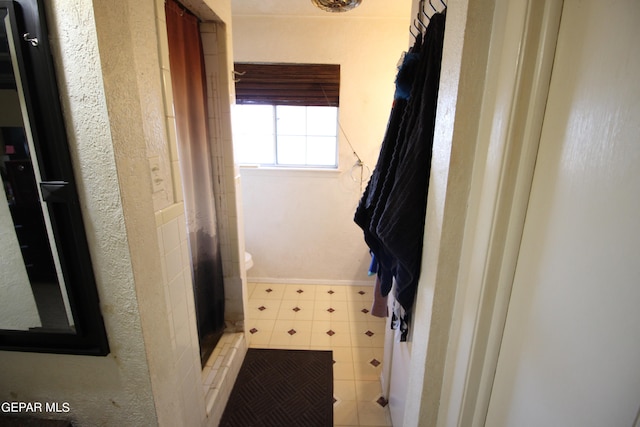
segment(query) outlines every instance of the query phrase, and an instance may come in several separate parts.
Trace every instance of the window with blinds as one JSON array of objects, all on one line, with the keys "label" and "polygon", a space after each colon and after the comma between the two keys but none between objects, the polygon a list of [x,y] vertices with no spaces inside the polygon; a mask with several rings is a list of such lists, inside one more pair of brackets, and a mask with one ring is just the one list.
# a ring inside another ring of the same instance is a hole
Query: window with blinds
[{"label": "window with blinds", "polygon": [[253,63],[234,63],[235,78],[236,104],[298,105],[307,106],[324,106],[339,107],[340,75],[340,66],[323,64],[275,64]]},{"label": "window with blinds", "polygon": [[271,64],[235,63],[236,104],[233,110],[233,130],[235,155],[237,163],[282,167],[310,167],[337,168],[337,141],[340,70],[339,65],[308,64]]}]

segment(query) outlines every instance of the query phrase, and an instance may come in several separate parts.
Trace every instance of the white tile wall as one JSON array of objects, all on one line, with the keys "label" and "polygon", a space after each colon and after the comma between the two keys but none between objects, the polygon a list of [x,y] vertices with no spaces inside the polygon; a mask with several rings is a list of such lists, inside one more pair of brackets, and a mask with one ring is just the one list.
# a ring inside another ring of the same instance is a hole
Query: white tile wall
[{"label": "white tile wall", "polygon": [[222,414],[248,345],[242,332],[224,334],[204,368],[200,366],[198,337],[195,316],[195,307],[191,283],[191,269],[189,263],[185,261],[187,242],[186,233],[182,231],[185,223],[184,215],[178,208],[169,208],[173,211],[164,210],[156,213],[158,232],[159,252],[161,256],[164,281],[164,290],[167,301],[167,310],[171,318],[172,350],[174,354],[175,368],[181,379],[180,390],[176,390],[176,397],[181,399],[186,419],[184,425],[194,426],[203,425],[216,425]]},{"label": "white tile wall", "polygon": [[[194,311],[190,308],[193,297],[191,285],[191,267],[185,260],[185,253],[187,249],[186,233],[182,231],[185,227],[185,219],[181,203],[156,213],[156,223],[158,230],[159,252],[161,256],[164,281],[164,291],[167,302],[167,311],[170,317],[172,349],[174,353],[174,366],[182,380],[179,392],[181,396],[190,395],[190,406],[203,399],[201,391],[197,386],[197,376],[189,373],[197,372],[200,368],[199,359],[199,346]],[[198,412],[204,414],[204,403],[202,403],[202,410]]]},{"label": "white tile wall", "polygon": [[222,415],[232,389],[234,381],[237,376],[248,347],[244,333],[226,333],[220,340],[209,359],[202,372],[203,389],[206,395],[207,411],[209,415],[210,425],[217,425]]}]

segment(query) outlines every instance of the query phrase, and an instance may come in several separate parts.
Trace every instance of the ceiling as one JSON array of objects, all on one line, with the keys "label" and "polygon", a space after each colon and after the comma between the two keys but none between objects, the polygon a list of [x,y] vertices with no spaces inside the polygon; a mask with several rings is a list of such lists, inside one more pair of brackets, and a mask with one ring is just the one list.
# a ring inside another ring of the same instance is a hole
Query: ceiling
[{"label": "ceiling", "polygon": [[333,13],[325,12],[315,7],[310,0],[232,0],[232,13],[234,16],[245,15],[278,15],[332,17],[357,17],[403,19],[407,19],[411,13],[412,0],[362,0],[362,4],[355,9],[347,12],[339,13]]}]

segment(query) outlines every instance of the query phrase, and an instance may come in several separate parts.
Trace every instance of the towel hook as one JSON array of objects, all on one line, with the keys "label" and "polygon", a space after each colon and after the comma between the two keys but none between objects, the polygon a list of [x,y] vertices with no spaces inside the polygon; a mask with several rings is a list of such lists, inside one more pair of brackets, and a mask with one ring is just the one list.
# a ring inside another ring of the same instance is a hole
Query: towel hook
[{"label": "towel hook", "polygon": [[238,72],[234,70],[232,70],[233,80],[234,82],[238,82],[242,79],[237,78],[237,76],[244,76],[246,73],[246,71],[242,72]]},{"label": "towel hook", "polygon": [[425,25],[422,21],[418,15],[417,20],[417,21],[422,27],[422,29],[417,26],[416,25],[416,19],[414,19],[414,25],[419,32],[422,33],[423,29],[425,30],[427,29],[427,25]]},{"label": "towel hook", "polygon": [[415,38],[413,39],[417,39],[417,38],[420,33],[418,35],[414,34],[412,30],[413,26],[411,25],[409,26],[409,30],[410,34]]},{"label": "towel hook", "polygon": [[427,19],[429,22],[431,18],[432,17],[428,15],[424,10],[423,8],[421,11],[422,15],[424,15]]},{"label": "towel hook", "polygon": [[418,8],[417,17],[419,18],[423,13],[426,17],[427,16],[424,12],[425,2],[427,0],[420,0]]}]

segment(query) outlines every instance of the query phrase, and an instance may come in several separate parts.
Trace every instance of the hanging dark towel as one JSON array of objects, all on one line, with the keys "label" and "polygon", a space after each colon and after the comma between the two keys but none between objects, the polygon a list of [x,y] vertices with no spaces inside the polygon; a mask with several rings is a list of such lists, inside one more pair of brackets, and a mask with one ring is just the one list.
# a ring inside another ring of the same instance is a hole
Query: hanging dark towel
[{"label": "hanging dark towel", "polygon": [[407,312],[411,311],[419,278],[427,199],[440,72],[445,21],[444,14],[434,14],[426,31],[418,77],[413,85],[415,90],[405,115],[406,129],[405,142],[397,146],[392,163],[397,164],[392,178],[390,175],[383,186],[383,198],[387,187],[390,187],[386,203],[377,205],[371,224],[376,227],[376,233],[386,249],[396,260],[396,299]]},{"label": "hanging dark towel", "polygon": [[412,88],[415,77],[422,43],[422,37],[419,36],[411,49],[404,57],[396,78],[396,91],[387,127],[376,166],[369,181],[355,213],[354,220],[364,231],[364,239],[377,261],[378,265],[377,273],[380,280],[380,290],[382,296],[387,296],[391,289],[393,278],[393,258],[387,253],[375,234],[369,231],[374,210],[379,200],[386,175],[397,143],[403,117],[408,103],[408,97],[404,96],[408,92],[407,87]]},{"label": "hanging dark towel", "polygon": [[392,281],[388,276],[395,278],[395,297],[406,312],[406,321],[410,317],[419,277],[432,149],[445,22],[445,15],[438,13],[432,16],[420,48],[420,58],[416,69],[410,97],[405,105],[399,123],[396,110],[399,100],[395,102],[377,165],[356,213],[355,221],[364,230],[365,240],[378,259],[382,282],[382,290],[388,292]]}]

